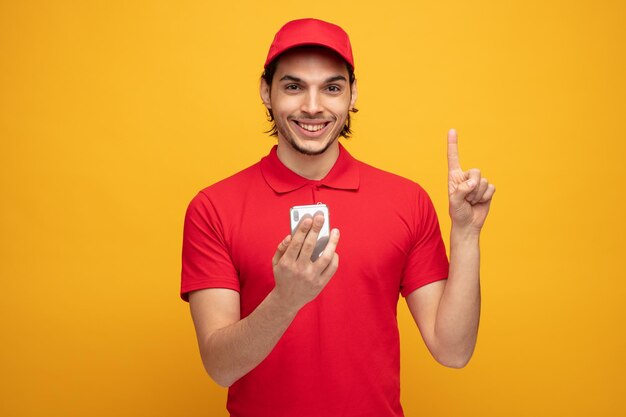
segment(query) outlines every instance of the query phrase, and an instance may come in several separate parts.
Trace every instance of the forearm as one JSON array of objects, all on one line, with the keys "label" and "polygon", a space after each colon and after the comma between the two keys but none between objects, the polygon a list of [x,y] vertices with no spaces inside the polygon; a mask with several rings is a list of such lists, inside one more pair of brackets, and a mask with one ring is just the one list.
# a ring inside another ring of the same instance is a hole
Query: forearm
[{"label": "forearm", "polygon": [[466,232],[452,227],[450,245],[450,261],[449,276],[438,308],[435,326],[435,333],[436,343],[442,362],[446,362],[453,366],[463,366],[469,361],[475,346],[477,335],[480,312],[480,263],[479,234]]},{"label": "forearm", "polygon": [[219,384],[223,386],[229,386],[260,364],[271,352],[293,320],[296,313],[285,309],[278,301],[273,290],[250,315],[230,325],[212,332],[201,345],[201,353],[204,366],[211,377]]}]

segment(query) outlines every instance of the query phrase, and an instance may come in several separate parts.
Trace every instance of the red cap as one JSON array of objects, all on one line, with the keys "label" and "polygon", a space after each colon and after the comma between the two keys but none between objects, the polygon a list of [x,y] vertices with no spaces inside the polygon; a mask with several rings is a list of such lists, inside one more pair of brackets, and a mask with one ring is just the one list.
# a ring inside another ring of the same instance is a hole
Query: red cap
[{"label": "red cap", "polygon": [[304,19],[294,20],[287,23],[277,32],[270,48],[268,54],[264,67],[267,67],[277,56],[290,49],[295,47],[309,45],[316,45],[326,47],[336,52],[354,69],[354,63],[350,41],[346,32],[339,26],[317,19],[308,18]]}]

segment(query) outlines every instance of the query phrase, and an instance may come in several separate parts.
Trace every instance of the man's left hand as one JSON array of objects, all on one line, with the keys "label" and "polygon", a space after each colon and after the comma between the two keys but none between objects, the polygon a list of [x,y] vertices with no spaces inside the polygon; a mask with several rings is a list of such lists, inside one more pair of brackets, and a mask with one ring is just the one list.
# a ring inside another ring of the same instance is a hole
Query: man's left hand
[{"label": "man's left hand", "polygon": [[452,128],[448,133],[448,148],[447,152],[448,162],[449,206],[449,212],[453,227],[465,229],[476,233],[480,232],[489,211],[491,201],[495,191],[495,186],[482,177],[479,169],[462,170],[459,160],[458,151],[458,140],[456,131]]}]

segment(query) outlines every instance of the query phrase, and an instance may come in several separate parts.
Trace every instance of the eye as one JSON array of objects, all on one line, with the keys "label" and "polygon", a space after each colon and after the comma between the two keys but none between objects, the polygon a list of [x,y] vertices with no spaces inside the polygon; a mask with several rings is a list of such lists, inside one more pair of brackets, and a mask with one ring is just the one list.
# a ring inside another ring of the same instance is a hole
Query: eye
[{"label": "eye", "polygon": [[328,91],[332,93],[337,93],[341,92],[341,88],[337,85],[329,85],[327,88]]},{"label": "eye", "polygon": [[291,91],[295,91],[300,89],[300,87],[296,84],[287,84],[286,86],[285,84],[285,89]]}]

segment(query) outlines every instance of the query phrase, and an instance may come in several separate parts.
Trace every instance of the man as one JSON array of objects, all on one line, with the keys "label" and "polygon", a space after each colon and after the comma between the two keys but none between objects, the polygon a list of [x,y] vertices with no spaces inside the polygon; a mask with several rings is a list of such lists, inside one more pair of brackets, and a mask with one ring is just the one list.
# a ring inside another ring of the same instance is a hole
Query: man
[{"label": "man", "polygon": [[[266,60],[259,93],[273,121],[278,143],[260,162],[201,191],[190,203],[185,219],[181,296],[189,302],[205,369],[218,384],[230,387],[227,407],[232,416],[370,416],[403,416],[399,398],[399,337],[395,311],[400,293],[404,296],[431,355],[445,366],[462,367],[470,360],[476,341],[480,303],[479,272],[479,236],[495,189],[476,170],[462,171],[458,160],[456,131],[449,131],[448,142],[450,216],[452,220],[449,265],[435,212],[426,192],[415,183],[355,161],[337,140],[349,133],[349,114],[358,98],[349,36],[338,26],[311,18],[289,22],[277,33]],[[318,214],[302,219],[293,234],[289,233],[289,210],[291,206],[324,203],[329,207],[329,220]],[[318,260],[310,260],[320,229],[327,220],[333,226],[328,243]]]}]

